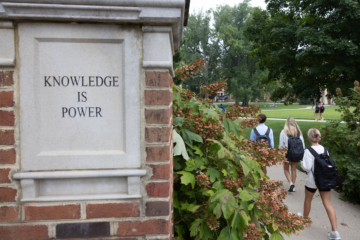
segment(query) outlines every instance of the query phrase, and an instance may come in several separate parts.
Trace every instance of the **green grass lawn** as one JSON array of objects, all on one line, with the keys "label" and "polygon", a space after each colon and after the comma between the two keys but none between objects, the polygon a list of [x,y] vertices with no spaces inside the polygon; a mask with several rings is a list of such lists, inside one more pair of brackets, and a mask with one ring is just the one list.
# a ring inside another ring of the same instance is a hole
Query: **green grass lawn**
[{"label": "green grass lawn", "polygon": [[[279,147],[279,142],[280,134],[284,127],[285,123],[285,121],[281,120],[267,120],[265,124],[269,127],[272,128],[274,136],[274,147],[277,148]],[[301,130],[304,137],[305,143],[306,148],[311,146],[307,138],[307,132],[310,128],[314,127],[318,127],[319,128],[325,124],[327,123],[325,122],[301,122],[299,121],[297,122]],[[244,132],[245,132],[245,136],[246,138],[250,138],[251,129],[245,129]]]},{"label": "green grass lawn", "polygon": [[[295,103],[291,105],[285,105],[281,103],[276,103],[274,107],[270,107],[271,103],[256,103],[250,102],[249,105],[251,105],[255,104],[261,107],[262,110],[273,110],[290,109],[294,109],[305,108],[310,106],[312,105],[300,105],[296,103]],[[215,102],[217,103],[213,103],[217,105],[223,104],[224,107],[226,107],[235,103],[233,102]]]},{"label": "green grass lawn", "polygon": [[[314,118],[314,109],[308,109],[288,110],[281,110],[275,109],[273,110],[265,109],[261,112],[264,114],[269,118],[280,118],[285,119],[290,116],[294,117],[296,119],[308,119],[313,120]],[[325,111],[323,114],[323,118],[326,120],[340,120],[341,114],[334,110],[339,107],[337,106],[325,106]]]}]

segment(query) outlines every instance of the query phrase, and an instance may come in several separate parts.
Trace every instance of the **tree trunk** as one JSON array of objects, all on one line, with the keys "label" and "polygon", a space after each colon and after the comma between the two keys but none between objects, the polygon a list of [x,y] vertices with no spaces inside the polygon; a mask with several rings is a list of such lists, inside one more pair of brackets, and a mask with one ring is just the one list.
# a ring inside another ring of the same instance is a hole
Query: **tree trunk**
[{"label": "tree trunk", "polygon": [[238,105],[239,105],[239,96],[237,95],[235,95],[235,104]]},{"label": "tree trunk", "polygon": [[244,107],[248,107],[249,105],[248,100],[246,92],[242,103],[243,108]]}]

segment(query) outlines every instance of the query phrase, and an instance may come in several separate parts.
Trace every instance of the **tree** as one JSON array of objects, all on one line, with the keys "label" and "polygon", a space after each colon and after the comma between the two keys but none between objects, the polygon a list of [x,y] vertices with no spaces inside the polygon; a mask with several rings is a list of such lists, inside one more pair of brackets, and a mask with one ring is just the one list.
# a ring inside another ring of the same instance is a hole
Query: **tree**
[{"label": "tree", "polygon": [[335,96],[337,86],[345,90],[344,94],[350,94],[349,89],[354,81],[360,78],[360,35],[359,31],[360,25],[360,0],[309,0],[305,1],[287,0],[267,0],[268,6],[266,11],[256,9],[245,34],[253,43],[251,47],[254,56],[260,57],[259,68],[269,70],[268,76],[262,83],[268,83],[281,80],[282,86],[275,91],[274,97],[281,98],[287,97],[288,102],[294,102],[298,98],[309,98],[317,100],[321,97],[321,91],[327,88],[330,96]]},{"label": "tree", "polygon": [[228,91],[235,96],[235,102],[238,104],[241,100],[243,106],[248,106],[249,100],[260,96],[263,88],[259,85],[261,79],[265,76],[264,71],[259,69],[256,64],[259,60],[256,58],[250,58],[250,43],[244,35],[244,31],[248,20],[250,19],[253,9],[249,4],[250,1],[247,0],[233,7],[226,5],[219,6],[214,13],[215,25],[215,31],[218,32],[219,43],[221,44],[222,50],[221,69],[224,76],[228,81],[229,86]]},{"label": "tree", "polygon": [[183,82],[184,87],[200,94],[200,86],[207,86],[212,83],[219,81],[221,78],[217,69],[218,66],[220,50],[218,41],[215,37],[214,30],[210,26],[212,10],[209,10],[205,12],[201,11],[189,16],[188,25],[184,30],[184,42],[181,48],[183,55],[183,60],[185,64],[189,64],[198,59],[203,59],[205,62],[205,68],[195,76]]}]

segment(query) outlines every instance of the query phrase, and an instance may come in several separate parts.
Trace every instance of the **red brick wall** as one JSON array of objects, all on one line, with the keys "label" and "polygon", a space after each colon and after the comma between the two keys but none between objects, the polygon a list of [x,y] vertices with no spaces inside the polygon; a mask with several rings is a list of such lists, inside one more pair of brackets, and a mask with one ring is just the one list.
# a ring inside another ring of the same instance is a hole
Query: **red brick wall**
[{"label": "red brick wall", "polygon": [[82,239],[143,240],[167,240],[172,239],[172,178],[173,174],[172,147],[172,80],[168,71],[146,71],[145,76],[145,89],[143,89],[145,125],[144,133],[145,139],[144,153],[145,159],[142,167],[147,169],[148,175],[142,179],[142,199],[126,200],[116,200],[80,201],[41,203],[21,203],[21,188],[18,181],[12,180],[12,174],[20,169],[20,158],[16,156],[19,152],[19,139],[15,136],[18,128],[17,104],[16,100],[17,86],[16,75],[12,70],[0,70],[0,239],[13,240],[73,239]]}]

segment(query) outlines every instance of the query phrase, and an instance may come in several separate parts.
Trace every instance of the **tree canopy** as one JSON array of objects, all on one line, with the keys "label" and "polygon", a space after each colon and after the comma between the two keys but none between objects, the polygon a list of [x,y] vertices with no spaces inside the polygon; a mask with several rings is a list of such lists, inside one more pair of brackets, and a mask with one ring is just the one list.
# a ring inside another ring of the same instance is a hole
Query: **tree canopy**
[{"label": "tree canopy", "polygon": [[360,79],[360,0],[309,0],[305,1],[287,0],[267,0],[267,11],[256,8],[245,34],[253,43],[251,47],[253,55],[259,58],[259,68],[269,70],[268,76],[262,83],[268,83],[281,80],[282,87],[277,89],[273,95],[273,99],[286,97],[289,102],[293,102],[298,98],[320,99],[321,91],[326,88],[331,96],[336,95],[336,88],[345,89],[344,94],[348,95],[354,80]]}]

